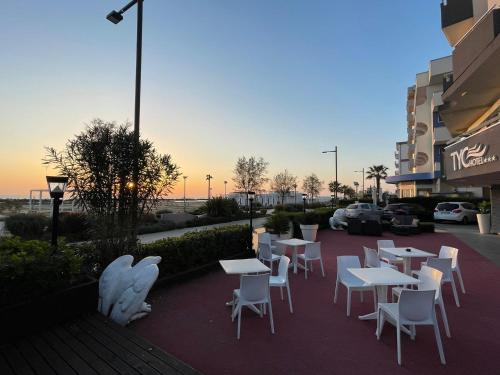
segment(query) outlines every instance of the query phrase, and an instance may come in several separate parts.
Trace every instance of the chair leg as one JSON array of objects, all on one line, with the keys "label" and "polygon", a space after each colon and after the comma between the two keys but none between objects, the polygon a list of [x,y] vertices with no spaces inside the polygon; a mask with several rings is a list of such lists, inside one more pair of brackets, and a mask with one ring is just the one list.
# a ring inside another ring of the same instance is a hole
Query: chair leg
[{"label": "chair leg", "polygon": [[442,299],[441,297],[441,299],[438,304],[439,304],[442,318],[443,320],[444,325],[446,334],[448,338],[451,338],[451,334],[448,321],[447,316],[445,309],[444,303]]},{"label": "chair leg", "polygon": [[410,328],[410,336],[411,340],[415,340],[416,333],[416,329],[415,325],[411,325]]},{"label": "chair leg", "polygon": [[458,300],[458,295],[456,287],[453,276],[452,274],[451,283],[452,289],[454,297],[456,304],[457,307],[460,307],[459,298]]},{"label": "chair leg", "polygon": [[461,271],[457,262],[456,271],[457,275],[459,280],[462,292],[463,294],[467,293],[465,291],[463,280],[461,273]]},{"label": "chair leg", "polygon": [[397,356],[398,364],[400,365],[402,364],[401,355],[401,327],[398,319],[396,326],[397,324],[396,330],[397,328]]},{"label": "chair leg", "polygon": [[269,307],[269,313],[270,321],[271,331],[274,335],[275,332],[274,327],[273,315],[271,302],[270,295],[269,297],[268,303]]},{"label": "chair leg", "polygon": [[314,262],[310,261],[310,271],[313,272],[313,263]]},{"label": "chair leg", "polygon": [[288,300],[289,302],[290,312],[293,313],[293,311],[291,295],[289,284],[287,284],[286,289],[287,287]]},{"label": "chair leg", "polygon": [[433,326],[434,330],[440,358],[442,364],[445,365],[446,363],[441,338],[439,328],[436,319],[434,319],[434,324]]},{"label": "chair leg", "polygon": [[337,301],[338,287],[339,281],[337,278],[335,286],[334,299],[334,303],[338,302]]},{"label": "chair leg", "polygon": [[360,290],[360,302],[363,302],[363,296],[364,298],[363,292],[364,291]]},{"label": "chair leg", "polygon": [[351,306],[351,291],[349,287],[347,290],[347,314],[348,318],[350,316]]},{"label": "chair leg", "polygon": [[382,328],[381,324],[382,314],[381,309],[377,309],[377,327],[376,332],[377,340],[380,340],[381,332],[382,332]]},{"label": "chair leg", "polygon": [[320,259],[320,264],[323,278],[324,277],[325,277],[324,267],[323,262],[321,257]]},{"label": "chair leg", "polygon": [[237,336],[238,341],[240,339],[240,335],[241,319],[241,313],[242,307],[240,306],[238,306],[238,319]]},{"label": "chair leg", "polygon": [[305,279],[309,278],[308,277],[308,265],[307,260],[304,260],[305,275]]},{"label": "chair leg", "polygon": [[280,288],[281,300],[284,300],[283,289],[283,288],[281,285]]},{"label": "chair leg", "polygon": [[234,322],[234,318],[235,304],[235,295],[233,292],[233,296],[231,310],[232,310],[231,313],[232,322]]},{"label": "chair leg", "polygon": [[374,311],[377,311],[377,296],[375,287],[372,291],[373,297],[374,307]]}]

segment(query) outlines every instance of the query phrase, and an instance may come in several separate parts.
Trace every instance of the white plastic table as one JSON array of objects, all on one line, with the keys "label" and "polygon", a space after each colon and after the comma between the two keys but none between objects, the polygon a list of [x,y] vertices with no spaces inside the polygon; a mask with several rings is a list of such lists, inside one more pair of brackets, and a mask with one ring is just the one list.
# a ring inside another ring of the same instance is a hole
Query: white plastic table
[{"label": "white plastic table", "polygon": [[[421,282],[417,279],[388,267],[382,268],[348,268],[349,272],[369,285],[375,286],[377,303],[383,303],[387,302],[387,292],[388,286],[399,285],[417,284]],[[377,319],[377,313],[376,311],[372,313],[360,316],[359,319],[366,320]]]},{"label": "white plastic table", "polygon": [[[218,261],[227,275],[239,275],[259,273],[270,272],[270,268],[257,259],[255,258],[251,258],[247,259],[223,260]],[[253,305],[249,305],[248,307],[258,314],[260,314],[260,310]],[[226,306],[231,306],[234,304],[230,301],[226,302]],[[236,310],[234,313],[236,314]]]},{"label": "white plastic table", "polygon": [[411,247],[406,247],[388,248],[384,247],[379,250],[381,250],[394,255],[403,259],[404,271],[405,275],[411,275],[411,258],[415,258],[422,257],[426,258],[429,257],[435,257],[436,254],[431,253]]},{"label": "white plastic table", "polygon": [[279,240],[275,242],[286,246],[292,247],[293,251],[292,259],[293,271],[296,275],[297,273],[297,267],[304,269],[303,265],[298,264],[297,257],[297,247],[304,246],[308,244],[314,243],[315,242],[299,239],[293,238],[291,239]]}]

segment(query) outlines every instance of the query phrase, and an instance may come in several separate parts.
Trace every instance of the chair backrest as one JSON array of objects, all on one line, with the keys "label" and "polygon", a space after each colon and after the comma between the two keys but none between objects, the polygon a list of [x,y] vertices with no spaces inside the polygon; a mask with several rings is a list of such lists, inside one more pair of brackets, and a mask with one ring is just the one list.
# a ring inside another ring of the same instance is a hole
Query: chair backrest
[{"label": "chair backrest", "polygon": [[398,307],[401,320],[407,320],[417,322],[433,318],[435,299],[435,290],[419,290],[403,289],[399,298]]},{"label": "chair backrest", "polygon": [[269,280],[270,274],[266,272],[265,274],[253,275],[242,275],[240,281],[240,294],[242,298],[247,301],[259,301],[263,300],[267,298],[269,294]]},{"label": "chair backrest", "polygon": [[441,248],[439,252],[439,258],[451,258],[452,260],[452,268],[455,268],[457,264],[458,260],[458,249],[453,247],[447,246],[441,246]]},{"label": "chair backrest", "polygon": [[290,258],[284,255],[282,255],[279,262],[278,273],[279,276],[284,278],[286,281],[288,278],[288,269],[290,262]]},{"label": "chair backrest", "polygon": [[258,234],[258,240],[259,244],[262,243],[272,244],[271,243],[271,237],[270,233],[266,232],[263,232]]},{"label": "chair backrest", "polygon": [[377,240],[377,249],[380,253],[380,248],[386,247],[387,248],[395,248],[395,244],[393,240]]},{"label": "chair backrest", "polygon": [[319,242],[313,242],[315,243],[310,243],[306,244],[305,249],[305,254],[306,258],[317,258],[321,257],[321,243]]},{"label": "chair backrest", "polygon": [[379,268],[381,265],[380,260],[379,258],[376,250],[363,246],[363,248],[365,256],[365,266],[368,267]]},{"label": "chair backrest", "polygon": [[441,284],[443,273],[437,269],[427,266],[422,266],[419,275],[419,280],[422,282],[418,284],[418,290],[435,290],[435,299],[438,300],[440,296],[441,290]]},{"label": "chair backrest", "polygon": [[443,281],[447,281],[451,280],[452,274],[452,267],[451,269],[452,262],[452,258],[429,258],[427,261],[427,266],[434,268],[442,272],[443,274]]},{"label": "chair backrest", "polygon": [[337,256],[337,276],[339,280],[349,279],[355,277],[346,269],[351,268],[362,268],[358,256]]},{"label": "chair backrest", "polygon": [[272,254],[271,245],[267,243],[259,243],[259,257],[262,259],[271,260],[272,258]]}]

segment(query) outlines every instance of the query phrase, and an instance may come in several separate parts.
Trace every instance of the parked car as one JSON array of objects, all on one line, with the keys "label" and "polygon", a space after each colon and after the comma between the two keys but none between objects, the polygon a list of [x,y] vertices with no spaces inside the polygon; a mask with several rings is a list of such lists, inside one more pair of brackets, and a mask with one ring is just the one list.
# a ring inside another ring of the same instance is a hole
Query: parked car
[{"label": "parked car", "polygon": [[349,218],[370,219],[375,217],[376,219],[380,220],[383,212],[383,209],[374,204],[364,203],[356,203],[346,206],[346,217]]},{"label": "parked car", "polygon": [[417,218],[421,221],[432,221],[433,216],[431,211],[426,210],[423,206],[417,204],[409,203],[392,203],[387,205],[384,209],[382,216],[383,220],[391,221],[395,215],[409,215],[413,216]]},{"label": "parked car", "polygon": [[451,221],[460,222],[466,224],[477,221],[476,215],[478,211],[472,203],[464,202],[445,202],[441,203],[438,203],[434,211],[434,219],[436,222],[443,221]]}]

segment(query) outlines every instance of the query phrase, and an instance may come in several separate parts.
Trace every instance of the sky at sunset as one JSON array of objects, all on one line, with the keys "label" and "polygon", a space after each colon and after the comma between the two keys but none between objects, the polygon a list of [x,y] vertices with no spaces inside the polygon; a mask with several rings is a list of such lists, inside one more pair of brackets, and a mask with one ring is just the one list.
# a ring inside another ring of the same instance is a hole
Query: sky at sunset
[{"label": "sky at sunset", "polygon": [[[313,172],[326,182],[333,178],[333,154],[323,155],[321,151],[339,147],[339,182],[351,185],[362,177],[353,171],[375,164],[385,164],[393,174],[395,142],[406,139],[406,90],[414,81],[416,73],[427,70],[428,61],[449,54],[450,49],[440,29],[440,0],[407,1],[261,0],[144,0],[144,12],[141,135],[153,141],[159,152],[171,154],[187,178],[187,194],[191,197],[205,197],[207,191],[205,175],[211,173],[214,195],[223,194],[225,179],[232,190],[232,169],[239,156],[262,156],[269,164],[269,177],[285,169],[301,178]],[[104,19],[111,9],[120,9],[128,0],[45,1],[17,0],[2,3],[0,78],[0,196],[26,197],[31,189],[45,187],[45,175],[52,172],[41,165],[45,145],[61,149],[67,140],[84,129],[86,123],[96,117],[119,123],[133,119],[135,66],[135,7],[126,13],[122,22],[116,26]],[[182,196],[182,177],[173,195]]]}]

